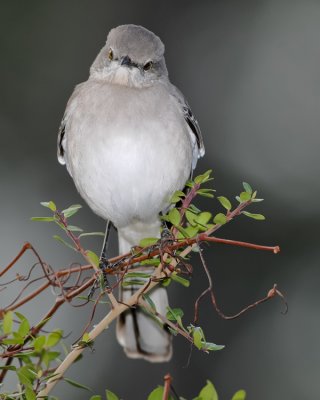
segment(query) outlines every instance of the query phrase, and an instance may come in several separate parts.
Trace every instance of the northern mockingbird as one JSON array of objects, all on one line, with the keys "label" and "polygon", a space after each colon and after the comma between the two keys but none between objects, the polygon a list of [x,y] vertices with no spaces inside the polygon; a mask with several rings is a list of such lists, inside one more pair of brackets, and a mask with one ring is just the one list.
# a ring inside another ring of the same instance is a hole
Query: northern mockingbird
[{"label": "northern mockingbird", "polygon": [[[118,232],[120,254],[127,252],[144,237],[160,237],[160,222],[159,213],[168,209],[171,196],[176,190],[182,189],[196,165],[198,158],[204,155],[204,148],[199,126],[183,96],[177,88],[170,83],[164,57],[164,46],[159,37],[141,26],[123,25],[109,31],[106,43],[91,66],[88,80],[77,85],[67,105],[58,136],[58,159],[61,164],[65,164],[80,194],[96,214],[113,223]],[[124,314],[118,323],[117,336],[127,355],[133,358],[142,358],[154,362],[168,361],[171,356],[171,340],[168,332],[138,309]],[[168,303],[166,289],[158,287],[150,294],[160,314],[166,314]],[[124,303],[135,288],[121,289],[121,299]]]}]

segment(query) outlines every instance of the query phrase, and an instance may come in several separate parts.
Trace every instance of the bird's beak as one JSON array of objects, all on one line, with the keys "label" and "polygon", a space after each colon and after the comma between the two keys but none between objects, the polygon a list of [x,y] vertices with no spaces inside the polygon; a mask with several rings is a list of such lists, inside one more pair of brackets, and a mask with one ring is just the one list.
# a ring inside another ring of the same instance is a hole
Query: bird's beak
[{"label": "bird's beak", "polygon": [[127,56],[122,57],[120,60],[120,65],[123,66],[131,67],[135,67],[139,69],[139,65],[131,60],[130,57],[126,55]]},{"label": "bird's beak", "polygon": [[131,60],[128,56],[125,56],[121,58],[120,63],[121,66],[130,66],[132,65],[132,61]]}]

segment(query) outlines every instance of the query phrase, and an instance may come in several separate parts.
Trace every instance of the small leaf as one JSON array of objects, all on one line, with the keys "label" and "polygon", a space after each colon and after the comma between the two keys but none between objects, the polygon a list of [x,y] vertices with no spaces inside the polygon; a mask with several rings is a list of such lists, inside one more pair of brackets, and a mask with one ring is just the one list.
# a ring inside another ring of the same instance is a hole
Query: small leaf
[{"label": "small leaf", "polygon": [[86,386],[68,378],[63,377],[64,381],[65,381],[71,385],[75,387],[80,388],[85,390],[93,392],[92,391],[88,386]]},{"label": "small leaf", "polygon": [[74,247],[63,239],[58,235],[54,235],[53,238],[59,242],[63,244],[69,248],[70,248],[75,251],[77,251]]},{"label": "small leaf", "polygon": [[68,225],[67,228],[69,231],[76,232],[83,232],[83,229],[79,227],[71,225]]},{"label": "small leaf", "polygon": [[40,336],[33,340],[33,346],[36,352],[40,352],[43,348],[45,344],[46,340],[46,337],[44,336]]},{"label": "small leaf", "polygon": [[203,347],[202,344],[203,335],[202,330],[200,327],[193,327],[192,331],[193,341],[194,339],[194,344],[199,350]]},{"label": "small leaf", "polygon": [[131,279],[133,280],[124,280],[122,283],[122,287],[134,286],[135,285],[140,285],[140,286],[145,284],[146,282],[143,280],[135,280]]},{"label": "small leaf", "polygon": [[20,324],[19,328],[18,329],[18,334],[23,337],[24,337],[29,333],[30,327],[29,321],[26,319],[24,319]]},{"label": "small leaf", "polygon": [[149,305],[153,310],[154,311],[156,311],[156,307],[153,301],[150,296],[146,293],[143,296],[143,298]]},{"label": "small leaf", "polygon": [[175,208],[174,208],[170,210],[168,214],[169,221],[175,226],[179,225],[181,220],[181,217],[179,211]]},{"label": "small leaf", "polygon": [[263,199],[253,198],[252,201],[253,202],[261,202],[265,200]]},{"label": "small leaf", "polygon": [[208,379],[205,387],[203,387],[199,394],[199,398],[202,400],[218,400],[218,395],[213,384]]},{"label": "small leaf", "polygon": [[201,225],[206,225],[212,217],[212,214],[209,212],[201,212],[200,214],[196,216],[195,222],[196,222]]},{"label": "small leaf", "polygon": [[184,286],[185,287],[189,287],[190,285],[190,281],[176,274],[178,273],[174,272],[170,276],[172,280]]},{"label": "small leaf", "polygon": [[125,275],[125,279],[136,278],[150,278],[151,274],[152,273],[147,273],[139,271],[135,271],[137,272],[129,272]]},{"label": "small leaf", "polygon": [[26,387],[25,392],[25,394],[26,400],[36,400],[36,394],[33,390],[32,388],[28,387]]},{"label": "small leaf", "polygon": [[159,386],[151,392],[148,397],[147,400],[161,400],[163,399],[163,395],[164,389],[162,386]]},{"label": "small leaf", "polygon": [[4,334],[8,334],[12,331],[13,325],[13,312],[11,311],[9,311],[5,313],[3,320],[3,330]]},{"label": "small leaf", "polygon": [[155,238],[149,237],[151,238],[145,238],[140,241],[139,246],[142,247],[147,247],[155,245],[157,242],[158,244],[159,238]]},{"label": "small leaf", "polygon": [[246,392],[244,390],[240,390],[236,392],[233,396],[231,400],[245,400],[246,398]]},{"label": "small leaf", "polygon": [[206,342],[204,342],[203,345],[203,349],[210,351],[218,351],[223,349],[226,347],[223,345],[218,345],[214,343]]},{"label": "small leaf", "polygon": [[54,202],[52,201],[48,201],[50,202],[41,202],[40,204],[45,207],[50,209],[50,210],[54,212],[58,209],[57,208]]},{"label": "small leaf", "polygon": [[74,205],[73,205],[62,211],[62,212],[66,219],[72,216],[77,213],[82,206],[78,204]]},{"label": "small leaf", "polygon": [[105,396],[106,394],[106,400],[119,400],[119,397],[115,394],[109,390],[106,390]]},{"label": "small leaf", "polygon": [[81,233],[79,236],[79,238],[89,236],[100,236],[104,237],[105,235],[105,233],[103,232],[90,232],[86,233]]},{"label": "small leaf", "polygon": [[171,278],[164,278],[163,280],[162,278],[161,285],[164,287],[168,287],[171,283]]},{"label": "small leaf", "polygon": [[91,396],[90,399],[91,400],[102,400],[102,397],[99,395],[93,395],[95,396]]},{"label": "small leaf", "polygon": [[253,191],[251,187],[247,182],[243,182],[243,186],[245,191],[251,195]]},{"label": "small leaf", "polygon": [[214,220],[213,220],[215,224],[220,224],[222,225],[226,223],[227,221],[227,219],[225,215],[221,213],[218,213],[214,218]]},{"label": "small leaf", "polygon": [[232,207],[231,203],[227,198],[223,196],[221,196],[217,197],[217,198],[223,207],[229,211]]},{"label": "small leaf", "polygon": [[100,263],[100,259],[97,255],[97,254],[90,250],[86,250],[86,255],[91,263],[98,268]]},{"label": "small leaf", "polygon": [[261,214],[254,214],[246,211],[242,211],[242,215],[243,214],[247,216],[256,220],[265,220],[265,216]]},{"label": "small leaf", "polygon": [[61,330],[57,330],[52,332],[47,336],[46,342],[46,346],[48,347],[52,347],[59,343],[62,337],[62,332]]},{"label": "small leaf", "polygon": [[55,360],[60,356],[60,352],[54,351],[45,351],[42,357],[42,360],[44,364],[45,364],[48,369],[50,364],[50,363]]},{"label": "small leaf", "polygon": [[53,217],[32,217],[31,219],[32,221],[47,222],[51,222],[55,221],[55,218]]},{"label": "small leaf", "polygon": [[83,341],[87,343],[91,341],[92,339],[90,337],[88,332],[86,332],[83,334],[82,341]]},{"label": "small leaf", "polygon": [[160,259],[158,258],[151,258],[153,259],[149,259],[143,260],[144,261],[140,262],[140,265],[147,265],[158,266],[160,263]]},{"label": "small leaf", "polygon": [[166,314],[166,318],[171,321],[179,321],[180,318],[180,321],[184,314],[183,310],[179,308],[172,308],[168,306],[167,309],[168,310]]},{"label": "small leaf", "polygon": [[250,193],[246,192],[241,192],[240,194],[240,198],[241,202],[245,202],[251,199],[251,197]]},{"label": "small leaf", "polygon": [[212,198],[214,198],[214,195],[211,193],[210,192],[214,190],[210,189],[199,189],[198,191],[197,189],[197,194],[203,197]]},{"label": "small leaf", "polygon": [[203,174],[196,177],[195,176],[194,182],[197,184],[205,183],[206,182],[210,180],[211,179],[209,179],[212,172],[212,170],[209,170],[207,171]]},{"label": "small leaf", "polygon": [[189,225],[196,226],[197,224],[195,220],[196,219],[198,215],[193,212],[192,212],[188,210],[186,210],[185,214],[187,221],[191,224]]},{"label": "small leaf", "polygon": [[179,190],[177,191],[173,194],[171,198],[170,203],[176,203],[180,201],[181,201],[182,198],[185,197],[185,193]]}]

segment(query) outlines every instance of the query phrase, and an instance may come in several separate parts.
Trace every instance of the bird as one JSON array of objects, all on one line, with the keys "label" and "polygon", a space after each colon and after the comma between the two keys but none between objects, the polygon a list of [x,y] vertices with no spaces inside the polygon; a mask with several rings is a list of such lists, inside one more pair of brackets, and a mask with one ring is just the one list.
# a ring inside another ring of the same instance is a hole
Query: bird
[{"label": "bird", "polygon": [[[160,237],[161,227],[160,214],[170,208],[170,198],[175,191],[183,189],[199,159],[205,152],[203,140],[199,125],[182,93],[170,82],[164,56],[165,48],[160,38],[149,30],[141,26],[129,24],[110,29],[106,42],[92,64],[88,79],[76,86],[69,100],[59,129],[57,148],[59,162],[65,165],[78,191],[94,213],[106,220],[108,228],[110,221],[118,232],[119,254],[126,253],[144,237]],[[117,323],[117,338],[128,357],[144,359],[151,362],[163,362],[171,360],[172,346],[170,333],[137,308],[123,313]],[[165,315],[169,304],[166,288],[158,286],[149,294],[159,313]],[[137,287],[127,287],[120,290],[120,301],[125,302]]]}]

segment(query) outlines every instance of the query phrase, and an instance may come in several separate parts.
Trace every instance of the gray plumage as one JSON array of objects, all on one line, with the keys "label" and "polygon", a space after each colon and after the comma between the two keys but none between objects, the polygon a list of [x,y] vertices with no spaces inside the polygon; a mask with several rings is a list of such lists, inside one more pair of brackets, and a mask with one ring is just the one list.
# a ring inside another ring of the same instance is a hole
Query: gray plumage
[{"label": "gray plumage", "polygon": [[[60,163],[65,164],[79,192],[94,212],[106,220],[111,220],[118,230],[120,254],[126,252],[144,237],[160,237],[159,213],[167,209],[172,192],[183,188],[196,164],[198,158],[204,154],[203,142],[198,124],[182,94],[169,80],[164,58],[164,45],[158,37],[143,27],[132,25],[123,25],[111,30],[106,43],[91,66],[89,79],[76,87],[68,103],[58,136],[58,158]],[[130,357],[140,357],[152,361],[167,361],[171,356],[171,341],[168,333],[140,311],[127,312],[119,321],[117,329],[118,340]],[[160,313],[165,314],[168,303],[166,290],[160,287],[154,290],[151,295]],[[136,287],[122,290],[121,297],[124,302]]]}]

